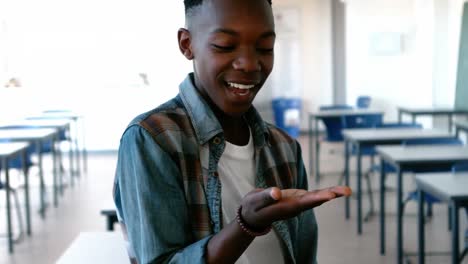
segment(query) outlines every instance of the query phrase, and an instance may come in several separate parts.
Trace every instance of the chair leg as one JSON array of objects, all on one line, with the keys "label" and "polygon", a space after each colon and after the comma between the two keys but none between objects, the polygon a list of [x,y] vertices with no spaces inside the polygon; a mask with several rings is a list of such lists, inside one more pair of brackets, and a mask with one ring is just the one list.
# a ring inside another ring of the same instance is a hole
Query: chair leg
[{"label": "chair leg", "polygon": [[428,203],[427,206],[427,210],[426,215],[429,219],[430,218],[433,216],[433,205],[432,203]]},{"label": "chair leg", "polygon": [[370,208],[364,219],[364,221],[368,221],[370,218],[374,213],[374,201],[373,197],[372,186],[370,178],[371,171],[370,170],[365,173],[365,174],[367,185]]},{"label": "chair leg", "polygon": [[10,192],[13,197],[13,201],[14,199],[17,215],[19,232],[17,238],[14,239],[15,242],[19,241],[23,238],[24,230],[20,204],[16,190],[12,188],[9,186],[6,187],[10,189],[9,190]]},{"label": "chair leg", "polygon": [[340,175],[339,182],[338,180],[338,185],[343,185],[345,177],[345,172],[342,172]]}]

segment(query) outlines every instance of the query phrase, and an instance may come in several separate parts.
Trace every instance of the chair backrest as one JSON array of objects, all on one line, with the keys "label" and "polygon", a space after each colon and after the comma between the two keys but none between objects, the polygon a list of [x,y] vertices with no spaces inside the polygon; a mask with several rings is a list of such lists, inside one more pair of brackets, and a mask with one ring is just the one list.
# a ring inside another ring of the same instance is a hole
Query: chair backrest
[{"label": "chair backrest", "polygon": [[459,162],[461,163],[456,163],[452,168],[452,172],[468,172],[468,162]]},{"label": "chair backrest", "polygon": [[349,110],[353,109],[353,107],[349,105],[346,105],[338,104],[336,105],[324,105],[319,107],[320,110]]},{"label": "chair backrest", "polygon": [[369,108],[369,107],[371,103],[371,97],[369,96],[359,96],[356,101],[356,106],[359,108]]},{"label": "chair backrest", "polygon": [[377,127],[382,123],[383,119],[383,115],[381,114],[371,114],[367,115],[359,115],[347,116],[343,119],[345,119],[345,128],[370,128]]},{"label": "chair backrest", "polygon": [[334,142],[338,142],[343,141],[344,137],[343,139],[342,131],[345,126],[344,125],[344,118],[342,117],[327,117],[321,119],[325,126],[326,130],[326,141]]},{"label": "chair backrest", "polygon": [[377,126],[380,128],[423,128],[422,124],[416,123],[403,123],[395,122],[392,122],[388,123],[382,123],[379,125]]},{"label": "chair backrest", "polygon": [[423,139],[415,139],[407,140],[403,142],[403,145],[463,145],[463,143],[460,139],[456,138],[425,138]]}]

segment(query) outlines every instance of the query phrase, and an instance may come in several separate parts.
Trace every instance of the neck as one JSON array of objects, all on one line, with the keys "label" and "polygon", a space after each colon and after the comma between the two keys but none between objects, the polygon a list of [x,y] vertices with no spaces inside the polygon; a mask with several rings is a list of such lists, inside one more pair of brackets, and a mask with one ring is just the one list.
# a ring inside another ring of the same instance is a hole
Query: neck
[{"label": "neck", "polygon": [[248,125],[243,117],[244,116],[231,116],[227,115],[220,111],[215,111],[215,114],[223,129],[225,138],[227,141],[235,145],[242,146],[247,145],[249,141],[250,134]]}]

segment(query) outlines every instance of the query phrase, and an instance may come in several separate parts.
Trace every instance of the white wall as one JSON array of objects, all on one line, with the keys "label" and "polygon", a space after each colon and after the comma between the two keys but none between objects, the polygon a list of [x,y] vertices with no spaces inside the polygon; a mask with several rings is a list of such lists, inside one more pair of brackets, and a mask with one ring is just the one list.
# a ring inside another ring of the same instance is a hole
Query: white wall
[{"label": "white wall", "polygon": [[[299,31],[301,55],[300,62],[302,80],[298,82],[302,86],[298,89],[291,89],[299,92],[298,96],[302,99],[303,107],[303,112],[301,126],[302,129],[307,129],[307,117],[306,113],[317,110],[319,105],[332,103],[333,96],[332,91],[332,80],[331,71],[332,67],[331,48],[331,2],[320,0],[284,0],[280,1],[273,1],[273,9],[284,8],[296,8],[300,10],[301,24]],[[271,99],[275,96],[273,93],[273,87],[267,85],[259,94],[255,100],[255,104],[260,110],[267,120],[272,120],[271,109]]]},{"label": "white wall", "polygon": [[[373,106],[386,110],[386,120],[396,120],[396,106],[453,106],[455,89],[456,65],[461,14],[462,0],[348,0],[348,7],[348,103],[354,104],[357,95],[366,94],[373,97]],[[372,53],[372,44],[369,38],[372,34],[390,32],[400,35],[402,40],[402,51],[387,55],[377,55]],[[430,120],[423,120],[423,124],[431,125]]]},{"label": "white wall", "polygon": [[[90,149],[116,149],[122,132],[133,117],[166,101],[177,94],[179,84],[191,69],[191,64],[180,54],[177,44],[177,29],[184,26],[183,1],[168,1],[162,9],[159,2],[147,0],[130,1],[92,0],[70,1],[46,0],[41,2],[25,0],[9,1],[7,12],[3,12],[9,30],[7,46],[11,46],[7,68],[0,71],[0,76],[20,76],[23,86],[18,89],[0,89],[0,120],[19,116],[23,113],[30,113],[47,108],[63,108],[72,109],[84,115],[85,119],[87,144]],[[150,86],[145,86],[138,76],[141,71],[148,74]]]}]

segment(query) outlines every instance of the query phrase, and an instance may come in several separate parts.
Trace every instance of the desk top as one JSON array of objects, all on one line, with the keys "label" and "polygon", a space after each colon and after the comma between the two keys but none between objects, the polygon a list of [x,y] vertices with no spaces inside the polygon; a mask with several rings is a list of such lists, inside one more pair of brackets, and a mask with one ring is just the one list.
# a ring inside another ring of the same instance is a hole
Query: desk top
[{"label": "desk top", "polygon": [[422,107],[418,108],[406,107],[398,107],[398,111],[410,114],[421,115],[427,115],[448,114],[468,114],[468,110],[454,109],[455,108],[445,107]]},{"label": "desk top", "polygon": [[121,233],[119,232],[82,232],[73,242],[58,260],[56,264],[72,264],[95,263],[129,264],[130,262],[126,249],[125,242]]},{"label": "desk top", "polygon": [[418,162],[419,163],[444,162],[461,162],[468,161],[468,146],[439,145],[403,146],[377,146],[376,149],[377,153],[383,158],[388,161],[401,164]]},{"label": "desk top", "polygon": [[0,158],[9,157],[16,154],[21,151],[28,147],[28,144],[23,142],[0,142]]},{"label": "desk top", "polygon": [[71,119],[75,120],[83,117],[82,115],[77,113],[71,112],[45,112],[47,113],[43,113],[36,115],[26,117],[26,119],[30,120],[52,119]]},{"label": "desk top", "polygon": [[56,129],[48,128],[28,129],[0,129],[0,139],[7,139],[13,141],[28,141],[40,139],[44,139],[49,138],[56,134],[59,131]]},{"label": "desk top", "polygon": [[64,128],[70,125],[70,119],[25,119],[23,120],[18,120],[7,122],[0,123],[0,129],[6,128],[17,127],[26,126],[30,126],[40,128]]},{"label": "desk top", "polygon": [[344,129],[342,133],[345,139],[356,142],[384,142],[391,141],[400,142],[404,140],[416,139],[433,138],[452,138],[453,136],[450,132],[434,129],[406,128],[368,128],[364,129]]},{"label": "desk top", "polygon": [[343,110],[321,110],[317,112],[309,113],[309,116],[317,118],[332,117],[350,116],[357,115],[365,115],[384,114],[384,111],[380,110],[372,109],[347,109]]},{"label": "desk top", "polygon": [[468,130],[468,121],[464,120],[465,121],[460,120],[456,120],[455,122],[454,120],[454,123],[456,127],[464,130]]},{"label": "desk top", "polygon": [[468,200],[468,173],[450,173],[432,173],[416,174],[416,183],[417,187],[424,191],[433,195],[443,200],[457,199],[464,200]]}]

